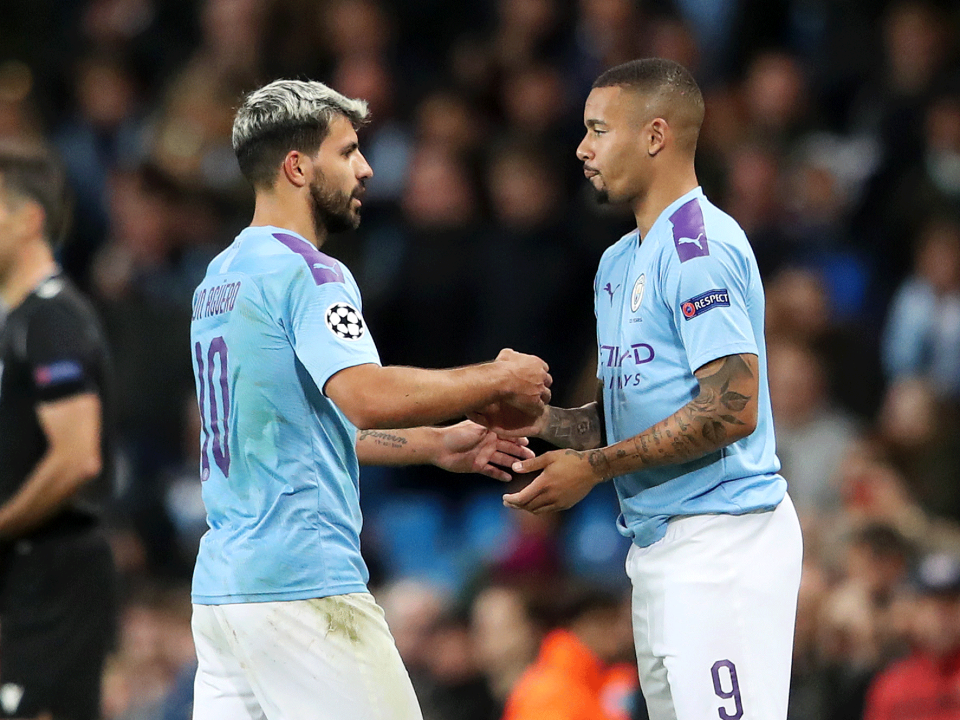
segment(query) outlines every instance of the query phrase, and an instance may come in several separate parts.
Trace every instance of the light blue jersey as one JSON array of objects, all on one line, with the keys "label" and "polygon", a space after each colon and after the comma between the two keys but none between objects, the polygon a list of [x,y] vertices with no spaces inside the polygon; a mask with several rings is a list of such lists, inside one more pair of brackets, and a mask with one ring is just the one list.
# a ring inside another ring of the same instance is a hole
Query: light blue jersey
[{"label": "light blue jersey", "polygon": [[328,379],[340,369],[379,361],[377,350],[362,318],[359,290],[349,270],[295,233],[277,227],[254,227],[245,229],[210,265],[194,296],[191,335],[192,356],[202,424],[200,473],[209,529],[202,538],[193,581],[193,601],[201,605],[303,599],[365,591],[368,574],[360,553],[359,468],[355,450],[356,428],[321,391]]},{"label": "light blue jersey", "polygon": [[695,461],[631,473],[614,479],[621,506],[620,531],[642,548],[662,538],[671,517],[720,513],[738,514],[775,508],[785,496],[786,482],[779,477],[767,377],[764,335],[764,295],[754,255],[741,228],[733,219],[710,203],[698,187],[667,207],[640,243],[637,230],[627,235],[603,253],[594,285],[599,347],[598,378],[602,381],[607,438],[610,444],[632,437],[670,416],[699,394],[695,371],[710,361],[729,355],[745,353],[758,355],[760,368],[757,429],[748,437]]}]

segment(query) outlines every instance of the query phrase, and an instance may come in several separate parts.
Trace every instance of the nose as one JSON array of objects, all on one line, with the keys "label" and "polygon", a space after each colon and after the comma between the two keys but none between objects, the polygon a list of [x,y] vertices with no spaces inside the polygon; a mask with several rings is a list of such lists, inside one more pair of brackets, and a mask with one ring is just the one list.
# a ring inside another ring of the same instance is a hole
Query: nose
[{"label": "nose", "polygon": [[578,146],[576,150],[576,155],[579,160],[583,162],[587,161],[591,156],[592,153],[589,151],[588,144],[588,138],[585,136],[584,138]]},{"label": "nose", "polygon": [[356,176],[358,180],[364,180],[373,176],[373,170],[363,155],[358,150],[357,154],[358,160],[358,166],[356,172]]}]

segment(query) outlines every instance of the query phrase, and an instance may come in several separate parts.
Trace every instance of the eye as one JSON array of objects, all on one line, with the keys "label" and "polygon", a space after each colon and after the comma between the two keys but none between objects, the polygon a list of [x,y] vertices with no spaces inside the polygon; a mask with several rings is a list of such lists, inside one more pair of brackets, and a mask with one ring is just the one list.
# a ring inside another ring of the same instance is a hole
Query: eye
[{"label": "eye", "polygon": [[600,136],[606,134],[606,132],[608,131],[595,128],[594,127],[592,131],[596,136]]}]

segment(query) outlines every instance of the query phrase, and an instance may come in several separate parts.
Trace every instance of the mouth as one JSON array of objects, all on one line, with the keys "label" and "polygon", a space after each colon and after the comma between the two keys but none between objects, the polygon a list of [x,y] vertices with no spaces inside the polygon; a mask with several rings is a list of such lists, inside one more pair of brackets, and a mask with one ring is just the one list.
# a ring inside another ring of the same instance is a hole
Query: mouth
[{"label": "mouth", "polygon": [[599,175],[599,171],[596,170],[587,166],[584,166],[584,174],[587,179],[589,179],[598,175]]}]

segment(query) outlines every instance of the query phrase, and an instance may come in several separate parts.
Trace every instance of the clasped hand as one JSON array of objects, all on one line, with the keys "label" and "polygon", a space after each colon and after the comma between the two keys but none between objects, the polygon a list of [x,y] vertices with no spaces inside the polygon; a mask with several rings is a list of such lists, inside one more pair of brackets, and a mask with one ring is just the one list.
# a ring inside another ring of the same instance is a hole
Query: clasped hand
[{"label": "clasped hand", "polygon": [[584,498],[592,488],[604,479],[601,474],[591,462],[588,453],[568,449],[548,452],[536,457],[514,463],[512,469],[517,473],[530,473],[541,471],[526,487],[515,493],[504,495],[503,500],[507,507],[524,510],[537,514],[568,509]]}]

